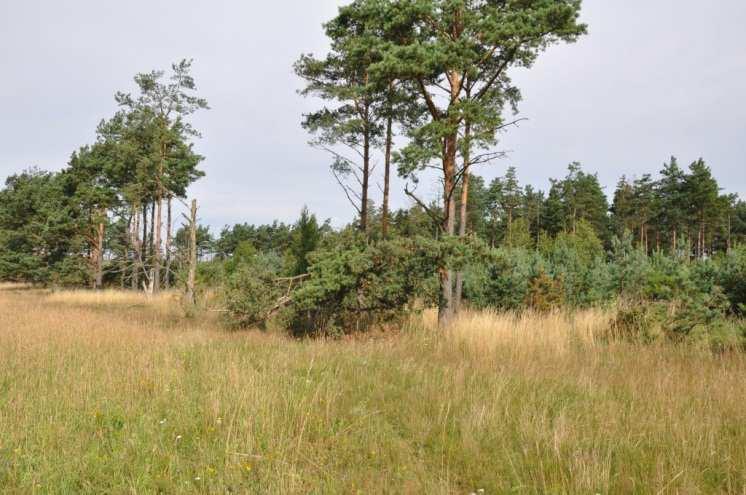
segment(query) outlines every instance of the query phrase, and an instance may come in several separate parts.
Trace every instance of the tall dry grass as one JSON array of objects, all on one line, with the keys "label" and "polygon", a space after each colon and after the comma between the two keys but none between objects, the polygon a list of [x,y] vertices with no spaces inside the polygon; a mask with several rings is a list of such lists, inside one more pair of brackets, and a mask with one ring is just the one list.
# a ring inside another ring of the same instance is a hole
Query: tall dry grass
[{"label": "tall dry grass", "polygon": [[31,290],[0,291],[0,492],[14,493],[452,493],[638,493],[746,493],[746,361],[742,355],[715,356],[685,347],[648,347],[598,341],[608,315],[597,311],[566,315],[506,315],[469,312],[444,333],[431,328],[433,315],[425,314],[424,328],[388,338],[347,341],[298,341],[257,332],[225,333],[209,314],[188,320],[168,296],[152,300],[131,294],[49,293]]},{"label": "tall dry grass", "polygon": [[[611,321],[611,312],[601,309],[590,309],[574,312],[565,312],[539,313],[531,312],[501,313],[494,311],[466,311],[460,315],[446,333],[450,338],[467,344],[476,351],[489,353],[498,348],[508,346],[518,349],[533,351],[537,347],[547,347],[562,353],[580,344],[590,346],[606,335]],[[424,324],[427,329],[437,330],[437,314],[433,311],[424,314]]]}]

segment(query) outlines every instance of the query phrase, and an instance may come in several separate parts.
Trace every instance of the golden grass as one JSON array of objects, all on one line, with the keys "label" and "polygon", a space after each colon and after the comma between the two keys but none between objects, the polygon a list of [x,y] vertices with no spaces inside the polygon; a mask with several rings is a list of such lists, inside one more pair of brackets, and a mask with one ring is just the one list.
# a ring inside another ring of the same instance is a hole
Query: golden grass
[{"label": "golden grass", "polygon": [[[172,294],[150,300],[136,294],[50,293],[33,290],[0,291],[0,493],[394,493],[487,493],[746,493],[746,360],[743,355],[716,356],[683,347],[648,347],[597,341],[608,316],[601,311],[545,315],[466,314],[446,333],[427,328],[376,340],[298,341],[257,332],[224,332],[209,314],[186,320]],[[433,315],[425,314],[425,326],[432,324]]]},{"label": "golden grass", "polygon": [[[496,348],[509,346],[517,350],[527,350],[532,353],[536,347],[545,347],[560,352],[565,352],[579,344],[592,345],[606,334],[611,320],[610,312],[600,309],[591,309],[570,313],[556,311],[548,314],[527,312],[519,313],[500,313],[493,311],[467,311],[460,315],[448,330],[447,335],[451,338],[466,343],[478,352],[494,352]],[[432,310],[424,315],[425,327],[433,330],[437,329],[437,314]]]}]

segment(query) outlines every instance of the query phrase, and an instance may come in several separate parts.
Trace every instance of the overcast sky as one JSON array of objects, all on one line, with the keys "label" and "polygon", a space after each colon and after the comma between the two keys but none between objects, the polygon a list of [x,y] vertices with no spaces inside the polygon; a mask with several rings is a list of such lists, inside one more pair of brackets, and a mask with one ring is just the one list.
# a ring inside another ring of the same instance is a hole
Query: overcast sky
[{"label": "overcast sky", "polygon": [[[113,95],[118,90],[133,91],[132,75],[162,67],[182,58],[192,58],[200,95],[208,99],[212,109],[193,120],[204,136],[197,144],[207,176],[189,191],[202,202],[201,218],[216,229],[225,224],[239,222],[293,221],[304,203],[321,218],[332,218],[336,225],[351,220],[352,213],[328,170],[329,159],[324,153],[307,147],[308,137],[298,125],[302,115],[316,105],[295,94],[300,85],[290,66],[302,52],[322,52],[326,45],[320,24],[333,16],[341,0],[211,0],[131,0],[122,3],[103,0],[0,0],[0,177],[31,167],[61,169],[74,149],[94,140],[96,124],[116,111]],[[675,153],[683,164],[704,156],[725,189],[746,196],[746,81],[745,0],[585,0],[583,17],[591,33],[576,44],[551,48],[531,70],[512,73],[524,93],[520,116],[531,119],[505,135],[500,148],[512,151],[509,158],[482,170],[487,179],[503,174],[508,165],[517,166],[522,181],[546,189],[549,177],[562,177],[569,162],[579,160],[586,170],[597,172],[609,194],[621,174],[632,177],[659,170],[669,156]],[[407,205],[398,182],[395,206]],[[422,186],[419,190],[435,198],[436,186]]]}]

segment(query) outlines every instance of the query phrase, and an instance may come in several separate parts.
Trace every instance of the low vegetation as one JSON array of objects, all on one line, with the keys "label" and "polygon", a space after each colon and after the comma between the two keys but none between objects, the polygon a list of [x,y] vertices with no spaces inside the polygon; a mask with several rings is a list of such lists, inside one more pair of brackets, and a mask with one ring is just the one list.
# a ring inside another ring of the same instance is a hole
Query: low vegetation
[{"label": "low vegetation", "polygon": [[606,339],[605,330],[614,316],[605,310],[545,314],[465,313],[447,333],[435,332],[436,314],[429,311],[395,335],[337,340],[296,340],[268,332],[225,333],[208,314],[187,321],[172,304],[129,294],[52,293],[4,287],[0,296],[0,491],[11,493],[230,492],[309,493],[625,493],[742,493],[746,488],[746,416],[744,409],[746,358],[742,353],[717,355],[688,346],[645,346]]}]

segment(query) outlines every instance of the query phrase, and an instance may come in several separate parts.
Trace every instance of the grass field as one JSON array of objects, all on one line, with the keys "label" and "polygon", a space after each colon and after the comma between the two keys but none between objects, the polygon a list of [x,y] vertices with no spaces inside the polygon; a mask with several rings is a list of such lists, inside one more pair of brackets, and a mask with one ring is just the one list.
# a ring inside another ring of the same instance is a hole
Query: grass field
[{"label": "grass field", "polygon": [[0,289],[0,491],[4,493],[463,493],[642,493],[746,493],[746,358],[742,355],[717,356],[683,347],[647,347],[596,341],[609,318],[602,312],[517,318],[490,314],[468,314],[445,334],[432,330],[432,315],[426,315],[420,326],[394,335],[335,341],[299,341],[260,332],[228,333],[209,314],[185,321],[170,295],[151,300],[121,293],[50,293],[9,286]]}]

